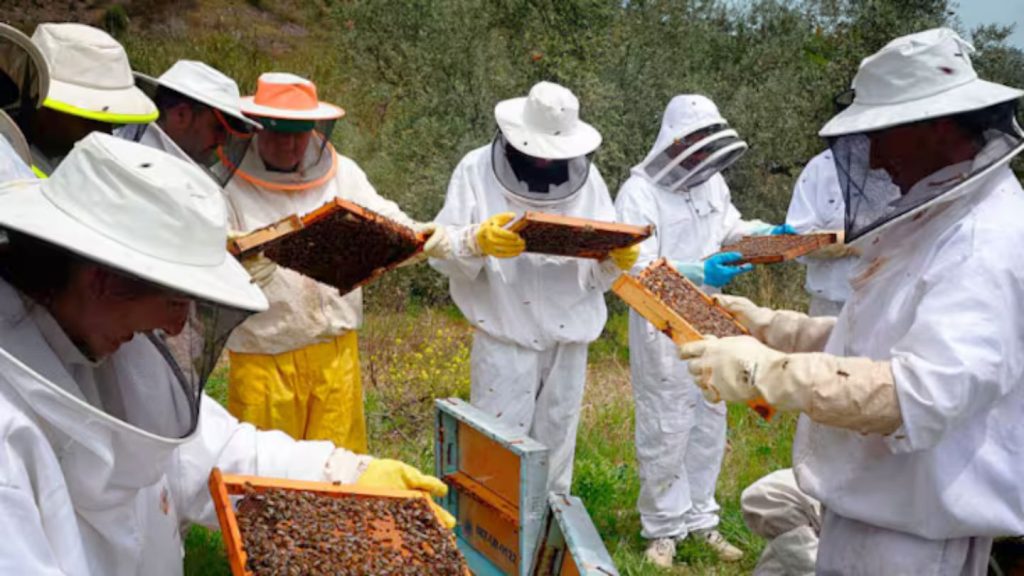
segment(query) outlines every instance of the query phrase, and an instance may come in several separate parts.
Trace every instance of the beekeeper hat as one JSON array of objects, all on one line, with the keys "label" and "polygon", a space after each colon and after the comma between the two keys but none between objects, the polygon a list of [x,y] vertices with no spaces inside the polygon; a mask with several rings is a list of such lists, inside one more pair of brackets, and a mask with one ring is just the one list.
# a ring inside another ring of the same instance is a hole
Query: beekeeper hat
[{"label": "beekeeper hat", "polygon": [[496,105],[494,113],[499,128],[511,145],[522,153],[543,159],[560,160],[583,156],[596,150],[602,142],[602,137],[594,127],[579,119],[579,102],[575,95],[565,87],[549,82],[542,81],[533,86],[527,96],[501,101]]},{"label": "beekeeper hat", "polygon": [[873,131],[904,124],[977,110],[1020,98],[1024,91],[979,79],[969,58],[974,48],[950,29],[938,28],[897,38],[874,54],[864,59],[853,81],[854,99],[851,105],[832,118],[818,133],[824,138]]},{"label": "beekeeper hat", "polygon": [[257,129],[262,128],[260,124],[246,117],[242,112],[240,106],[241,96],[236,82],[220,71],[202,62],[191,60],[178,60],[158,78],[135,72],[137,82],[149,96],[153,97],[158,86],[165,87],[191,99],[213,108],[230,117],[240,121],[251,128]]},{"label": "beekeeper hat", "polygon": [[199,167],[152,148],[95,131],[80,141],[48,179],[12,181],[0,186],[0,227],[23,233],[64,248],[87,259],[195,298],[243,310],[259,311],[267,309],[267,300],[238,262],[226,251],[226,210],[220,189]]},{"label": "beekeeper hat", "polygon": [[31,39],[44,56],[49,67],[50,85],[44,106],[67,114],[114,124],[150,123],[158,118],[158,112],[154,103],[136,86],[127,55],[121,45],[107,33],[94,27],[73,23],[46,23],[38,25]]},{"label": "beekeeper hat", "polygon": [[310,123],[308,129],[312,129],[312,122],[327,120],[335,120],[344,116],[345,112],[341,107],[318,100],[316,85],[312,82],[295,74],[270,72],[261,74],[258,79],[256,94],[242,98],[241,108],[244,113],[270,122],[262,122],[267,129],[279,128],[277,121],[283,121],[280,127],[288,127],[290,121],[297,121],[303,124]]}]

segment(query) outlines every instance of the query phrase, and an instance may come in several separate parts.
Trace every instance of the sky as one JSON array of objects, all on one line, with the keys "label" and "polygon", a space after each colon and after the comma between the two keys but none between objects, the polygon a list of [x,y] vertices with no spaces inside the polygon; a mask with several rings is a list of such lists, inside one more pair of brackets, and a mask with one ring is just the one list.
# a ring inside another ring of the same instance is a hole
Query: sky
[{"label": "sky", "polygon": [[968,31],[978,25],[994,23],[1004,25],[1015,24],[1015,28],[1008,41],[1017,48],[1024,49],[1024,0],[959,0],[958,15]]}]

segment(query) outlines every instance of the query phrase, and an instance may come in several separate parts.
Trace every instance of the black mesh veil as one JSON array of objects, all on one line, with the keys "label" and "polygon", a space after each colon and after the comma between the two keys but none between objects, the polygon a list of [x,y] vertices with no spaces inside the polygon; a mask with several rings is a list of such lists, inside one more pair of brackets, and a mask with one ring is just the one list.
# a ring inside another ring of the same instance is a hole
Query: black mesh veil
[{"label": "black mesh veil", "polygon": [[943,167],[903,190],[893,179],[880,160],[872,157],[872,140],[879,133],[858,133],[832,138],[830,144],[846,206],[845,229],[846,241],[851,242],[890,223],[909,217],[923,209],[940,201],[953,199],[974,188],[972,184],[987,176],[997,167],[1005,164],[1024,148],[1024,135],[1015,117],[1017,102],[1007,102],[980,110],[951,117],[966,133],[974,136],[977,153],[971,159]]}]

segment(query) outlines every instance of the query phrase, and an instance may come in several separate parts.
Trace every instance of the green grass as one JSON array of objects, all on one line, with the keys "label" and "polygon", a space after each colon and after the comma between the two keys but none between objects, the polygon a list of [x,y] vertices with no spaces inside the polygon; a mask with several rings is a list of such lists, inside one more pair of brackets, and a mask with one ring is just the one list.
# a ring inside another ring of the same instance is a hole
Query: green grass
[{"label": "green grass", "polygon": [[[766,424],[744,406],[729,406],[729,443],[718,486],[718,499],[722,507],[721,531],[747,553],[743,560],[735,564],[720,564],[702,544],[684,541],[679,547],[676,569],[661,570],[643,562],[643,548],[635,502],[639,489],[633,441],[634,412],[629,377],[625,312],[613,312],[603,337],[592,346],[588,384],[578,437],[573,492],[582,498],[620,572],[625,575],[688,574],[747,574],[752,570],[763,543],[743,526],[738,500],[742,489],[764,474],[789,465],[791,441],[795,419],[784,416]],[[461,317],[447,309],[413,308],[404,313],[369,313],[360,343],[371,452],[378,456],[398,458],[430,471],[433,467],[432,424],[433,398],[451,396],[468,397],[471,330]],[[229,573],[218,532],[195,527],[186,536],[186,575],[216,575]],[[220,366],[211,378],[206,390],[221,403],[226,399],[226,366]]]}]

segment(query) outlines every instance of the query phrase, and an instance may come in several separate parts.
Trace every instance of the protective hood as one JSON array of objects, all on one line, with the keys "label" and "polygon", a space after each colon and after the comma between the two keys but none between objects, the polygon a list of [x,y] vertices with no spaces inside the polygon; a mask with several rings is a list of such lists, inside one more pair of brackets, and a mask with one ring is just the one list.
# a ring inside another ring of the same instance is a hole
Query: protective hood
[{"label": "protective hood", "polygon": [[228,169],[235,168],[234,177],[240,178],[253,185],[264,189],[285,192],[293,192],[311,189],[324,185],[335,176],[338,168],[337,152],[324,134],[314,131],[298,169],[290,172],[269,170],[259,154],[258,145],[259,134],[254,136],[254,142],[249,146],[239,165],[235,166],[224,149],[219,149],[221,164]]},{"label": "protective hood", "polygon": [[748,146],[728,124],[711,100],[701,95],[681,95],[673,98],[667,106],[659,133],[654,145],[644,161],[633,168],[632,172],[667,191],[684,191],[700,185],[738,160],[746,151]]},{"label": "protective hood", "polygon": [[553,160],[535,157],[524,153],[511,145],[503,133],[499,131],[491,145],[491,163],[494,174],[501,186],[503,194],[510,199],[516,199],[528,205],[539,207],[548,207],[571,201],[580,191],[586,183],[590,172],[591,156],[586,155],[568,159]]},{"label": "protective hood", "polygon": [[[1024,150],[1024,133],[1016,120],[1017,104],[1023,91],[979,80],[968,56],[974,49],[949,29],[936,29],[899,38],[863,61],[853,82],[854,102],[825,125],[820,134],[829,137],[846,206],[845,238],[848,244],[909,218],[930,207],[953,200],[979,188],[978,184]],[[943,143],[943,149],[957,154],[949,165],[936,168],[925,163],[934,156],[923,157],[896,143],[911,136]],[[925,165],[934,172],[923,177],[915,172]],[[972,158],[960,152],[972,148]]]}]

